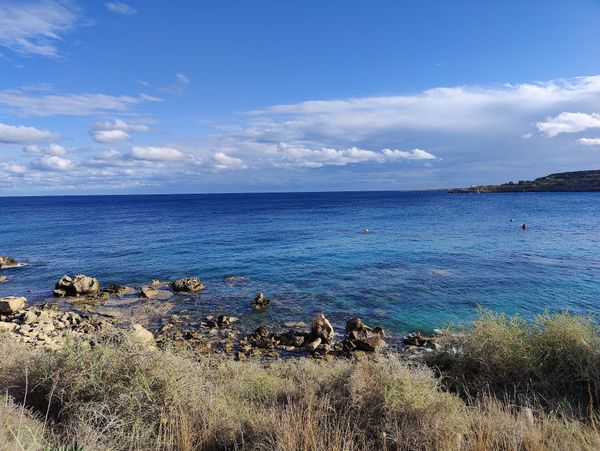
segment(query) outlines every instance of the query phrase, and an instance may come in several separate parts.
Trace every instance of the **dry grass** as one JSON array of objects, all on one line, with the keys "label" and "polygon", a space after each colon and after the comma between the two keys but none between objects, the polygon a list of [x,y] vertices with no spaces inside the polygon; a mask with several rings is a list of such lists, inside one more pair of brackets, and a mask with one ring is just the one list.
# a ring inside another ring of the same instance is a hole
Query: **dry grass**
[{"label": "dry grass", "polygon": [[[593,368],[594,354],[588,353],[593,334],[582,343],[581,322],[568,317],[547,317],[534,324],[483,316],[481,321],[493,321],[493,327],[484,328],[477,322],[461,344],[466,354],[458,356],[455,366],[448,365],[448,375],[461,376],[462,383],[484,383],[488,390],[461,391],[461,397],[444,390],[434,372],[423,366],[409,365],[393,355],[359,363],[342,360],[322,364],[308,359],[279,361],[268,364],[201,358],[169,350],[148,349],[125,336],[99,337],[100,345],[88,348],[74,344],[56,354],[21,347],[0,336],[0,388],[6,396],[0,406],[0,449],[40,449],[78,445],[88,450],[195,450],[247,449],[274,450],[365,450],[370,449],[405,450],[479,450],[600,449],[600,439],[589,415],[579,419],[570,408],[547,410],[548,403],[529,397],[529,403],[514,403],[514,397],[500,397],[498,390],[517,378],[519,364],[526,368],[547,349],[549,360],[567,343],[582,346],[574,350],[587,353],[559,363],[564,367],[536,366],[537,371],[550,371],[550,379],[543,385],[526,387],[524,394],[539,386],[549,393],[558,390],[561,398],[579,392],[582,382],[580,373],[571,373],[573,385],[558,379],[563,372]],[[522,328],[539,328],[539,335],[527,336]],[[468,357],[478,362],[481,375],[475,372]],[[519,352],[501,347],[504,342],[518,347]],[[497,353],[481,360],[491,348]]]}]

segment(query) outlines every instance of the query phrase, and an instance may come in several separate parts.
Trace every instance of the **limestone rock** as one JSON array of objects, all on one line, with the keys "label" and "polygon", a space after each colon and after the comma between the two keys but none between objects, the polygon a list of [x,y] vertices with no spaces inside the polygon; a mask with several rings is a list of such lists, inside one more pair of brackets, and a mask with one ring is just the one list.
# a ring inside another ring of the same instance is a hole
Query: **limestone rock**
[{"label": "limestone rock", "polygon": [[0,256],[0,269],[12,268],[20,266],[19,262],[13,258],[8,256]]},{"label": "limestone rock", "polygon": [[100,286],[98,280],[95,278],[80,274],[72,278],[66,275],[61,278],[55,285],[54,295],[58,297],[69,296],[81,296],[98,294]]},{"label": "limestone rock", "polygon": [[27,299],[24,297],[10,296],[1,298],[0,299],[0,314],[12,314],[19,310],[22,310],[25,306]]},{"label": "limestone rock", "polygon": [[335,337],[335,333],[333,328],[331,324],[323,314],[317,314],[312,321],[311,334],[312,339],[320,338],[323,343],[328,344],[332,344]]},{"label": "limestone rock", "polygon": [[142,298],[151,299],[166,299],[170,297],[171,293],[166,290],[160,290],[150,287],[145,286],[140,288],[140,294]]},{"label": "limestone rock", "polygon": [[132,327],[132,336],[137,340],[144,343],[150,344],[154,344],[154,335],[149,331],[139,324],[134,324]]},{"label": "limestone rock", "polygon": [[195,277],[188,278],[184,278],[176,280],[172,285],[173,290],[177,292],[195,292],[203,290],[205,286],[200,280],[199,278]]},{"label": "limestone rock", "polygon": [[8,281],[8,277],[6,276],[0,276],[0,283],[4,283]]}]

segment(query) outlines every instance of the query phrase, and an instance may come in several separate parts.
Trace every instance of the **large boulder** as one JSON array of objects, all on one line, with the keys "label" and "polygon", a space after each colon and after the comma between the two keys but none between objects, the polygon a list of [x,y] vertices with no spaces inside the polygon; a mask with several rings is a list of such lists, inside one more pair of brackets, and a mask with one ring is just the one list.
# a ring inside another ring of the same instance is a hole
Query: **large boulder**
[{"label": "large boulder", "polygon": [[11,268],[17,267],[21,265],[19,262],[13,258],[8,256],[0,256],[0,269]]},{"label": "large boulder", "polygon": [[332,344],[335,337],[335,333],[333,328],[331,324],[323,314],[317,314],[313,319],[311,329],[311,341],[313,341],[320,337],[321,343],[328,344]]},{"label": "large boulder", "polygon": [[154,335],[149,331],[139,324],[133,324],[131,330],[132,335],[134,339],[142,343],[149,344],[154,344]]},{"label": "large boulder", "polygon": [[71,296],[82,296],[98,294],[100,287],[98,280],[95,278],[80,274],[72,278],[66,275],[64,276],[55,284],[54,295],[58,297]]},{"label": "large boulder", "polygon": [[14,313],[24,308],[27,301],[26,297],[8,296],[10,297],[6,297],[0,298],[0,313],[5,315]]},{"label": "large boulder", "polygon": [[203,290],[205,286],[200,280],[199,278],[195,277],[188,278],[184,278],[176,280],[172,285],[173,290],[177,292],[195,292]]}]

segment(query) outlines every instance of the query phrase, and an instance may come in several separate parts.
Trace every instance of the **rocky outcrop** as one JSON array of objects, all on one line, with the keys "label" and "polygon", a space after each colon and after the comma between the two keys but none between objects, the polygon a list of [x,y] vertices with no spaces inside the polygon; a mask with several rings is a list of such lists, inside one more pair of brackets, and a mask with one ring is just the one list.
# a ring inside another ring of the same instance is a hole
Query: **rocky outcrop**
[{"label": "rocky outcrop", "polygon": [[257,311],[265,311],[270,303],[270,300],[266,298],[266,297],[263,292],[260,292],[254,299],[252,303],[253,309]]},{"label": "rocky outcrop", "polygon": [[15,259],[11,257],[7,256],[0,256],[0,269],[4,269],[17,267],[21,264]]},{"label": "rocky outcrop", "polygon": [[56,284],[53,294],[57,297],[71,296],[73,297],[93,295],[98,294],[100,289],[100,285],[97,279],[84,275],[79,274],[72,278],[67,275],[63,276]]},{"label": "rocky outcrop", "polygon": [[13,314],[18,311],[24,309],[27,301],[26,297],[8,296],[10,297],[6,297],[0,298],[0,314],[4,315],[8,315]]},{"label": "rocky outcrop", "polygon": [[202,290],[206,287],[200,280],[199,278],[195,277],[188,278],[184,278],[176,280],[172,285],[173,290],[177,292],[197,292]]},{"label": "rocky outcrop", "polygon": [[346,339],[344,343],[346,346],[347,350],[359,350],[369,352],[375,352],[379,351],[386,346],[386,341],[382,338],[386,335],[381,327],[370,327],[363,323],[361,319],[356,317],[348,320],[346,327]]},{"label": "rocky outcrop", "polygon": [[71,312],[60,311],[57,304],[45,304],[38,307],[32,307],[18,310],[6,315],[0,315],[0,330],[8,332],[11,337],[19,341],[53,350],[58,349],[65,345],[68,340],[81,339],[89,343],[97,342],[99,336],[98,333],[114,327],[105,320]]},{"label": "rocky outcrop", "polygon": [[0,276],[0,283],[4,283],[8,281],[8,277],[6,276]]}]

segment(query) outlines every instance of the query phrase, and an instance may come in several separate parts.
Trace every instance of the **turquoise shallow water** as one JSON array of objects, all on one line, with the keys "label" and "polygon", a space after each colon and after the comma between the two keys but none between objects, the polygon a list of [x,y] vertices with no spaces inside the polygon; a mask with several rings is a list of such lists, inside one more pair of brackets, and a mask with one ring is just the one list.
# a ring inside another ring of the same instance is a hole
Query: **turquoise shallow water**
[{"label": "turquoise shallow water", "polygon": [[[84,273],[98,277],[103,285],[115,282],[140,286],[153,278],[169,279],[199,274],[208,288],[199,296],[180,296],[175,301],[178,307],[200,315],[219,312],[240,315],[249,325],[273,319],[307,320],[319,310],[341,324],[352,314],[399,333],[417,329],[429,329],[474,318],[478,304],[496,311],[529,315],[564,309],[579,313],[600,313],[600,193],[535,193],[456,195],[441,193],[359,192],[333,193],[54,197],[0,198],[0,255],[10,255],[27,263],[25,267],[2,271],[12,279],[0,287],[0,295],[23,294],[34,301],[49,295],[54,282],[65,273]],[[260,290],[274,300],[266,314],[252,314],[248,301]],[[222,278],[229,273],[247,277],[248,283],[227,285]],[[518,226],[525,221],[530,227],[524,231]]]}]

